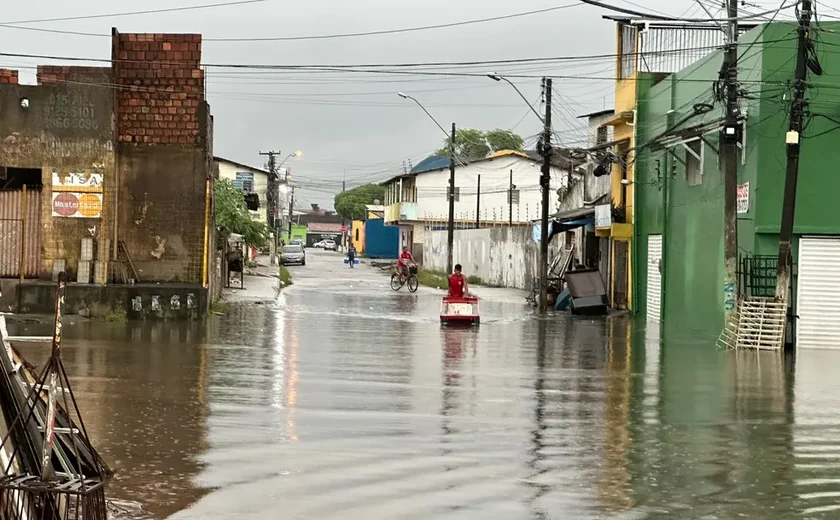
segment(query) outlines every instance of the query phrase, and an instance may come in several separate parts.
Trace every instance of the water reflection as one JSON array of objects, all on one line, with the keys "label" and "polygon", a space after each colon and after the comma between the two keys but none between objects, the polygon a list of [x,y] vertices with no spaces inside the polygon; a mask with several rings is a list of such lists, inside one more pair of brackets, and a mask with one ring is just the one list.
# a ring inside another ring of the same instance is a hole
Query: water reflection
[{"label": "water reflection", "polygon": [[[68,327],[65,360],[94,439],[119,473],[110,495],[139,502],[157,519],[197,502],[175,518],[239,520],[283,515],[292,518],[498,518],[502,519],[599,518],[667,519],[680,518],[836,518],[840,511],[840,413],[838,409],[840,352],[800,352],[797,358],[773,352],[721,352],[691,337],[659,345],[657,331],[626,319],[532,318],[509,303],[486,302],[487,322],[476,328],[441,327],[436,318],[440,299],[423,295],[315,290],[283,293],[275,304],[232,306],[228,314],[199,327],[173,323],[110,326],[89,323]],[[47,352],[31,346],[24,352],[38,362]],[[27,334],[47,332],[29,324]]]}]

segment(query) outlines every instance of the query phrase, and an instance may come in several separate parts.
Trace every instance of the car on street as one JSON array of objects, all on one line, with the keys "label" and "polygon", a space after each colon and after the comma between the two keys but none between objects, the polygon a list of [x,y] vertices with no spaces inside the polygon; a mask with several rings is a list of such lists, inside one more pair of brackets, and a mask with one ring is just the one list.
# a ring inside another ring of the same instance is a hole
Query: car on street
[{"label": "car on street", "polygon": [[327,250],[336,251],[337,249],[337,245],[335,241],[331,240],[325,240],[324,243],[324,249]]},{"label": "car on street", "polygon": [[317,242],[314,244],[313,245],[314,248],[324,248],[325,246],[326,240],[322,240],[318,242]]},{"label": "car on street", "polygon": [[284,246],[281,253],[281,261],[282,265],[287,265],[298,264],[304,266],[306,263],[306,257],[304,248],[300,245],[296,245],[290,244],[291,245]]},{"label": "car on street", "polygon": [[288,244],[291,245],[295,245],[299,246],[303,249],[307,248],[306,247],[305,243],[302,240],[298,239],[294,239]]}]

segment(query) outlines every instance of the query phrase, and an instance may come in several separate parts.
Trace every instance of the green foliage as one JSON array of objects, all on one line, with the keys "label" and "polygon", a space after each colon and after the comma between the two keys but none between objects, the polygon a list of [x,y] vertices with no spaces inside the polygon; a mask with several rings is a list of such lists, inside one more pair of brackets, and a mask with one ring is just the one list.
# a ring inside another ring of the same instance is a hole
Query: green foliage
[{"label": "green foliage", "polygon": [[467,277],[467,281],[469,285],[486,285],[483,279],[477,276],[473,275]]},{"label": "green foliage", "polygon": [[440,271],[425,269],[420,269],[417,276],[419,284],[426,286],[446,290],[448,287],[448,281],[446,273]]},{"label": "green foliage", "polygon": [[127,321],[127,314],[124,309],[118,308],[120,309],[114,309],[110,311],[103,317],[106,322],[119,323],[123,323]]},{"label": "green foliage", "polygon": [[228,179],[218,179],[215,183],[215,218],[219,241],[224,241],[233,233],[243,235],[247,244],[259,248],[263,247],[267,244],[268,232],[265,224],[253,220],[246,207],[243,193],[235,188]]},{"label": "green foliage", "polygon": [[293,283],[290,271],[284,266],[279,266],[279,280],[282,286],[289,286]]},{"label": "green foliage", "polygon": [[[522,137],[509,130],[496,129],[486,132],[476,129],[464,128],[456,130],[455,147],[456,156],[465,159],[476,159],[483,158],[492,153],[503,150],[522,150],[524,146],[524,141]],[[450,138],[444,140],[444,146],[435,153],[440,156],[449,156]]]},{"label": "green foliage", "polygon": [[337,214],[347,219],[354,220],[361,220],[365,218],[366,214],[366,205],[374,204],[374,200],[384,201],[385,193],[385,187],[377,184],[367,184],[359,186],[336,195],[334,199],[334,206]]}]

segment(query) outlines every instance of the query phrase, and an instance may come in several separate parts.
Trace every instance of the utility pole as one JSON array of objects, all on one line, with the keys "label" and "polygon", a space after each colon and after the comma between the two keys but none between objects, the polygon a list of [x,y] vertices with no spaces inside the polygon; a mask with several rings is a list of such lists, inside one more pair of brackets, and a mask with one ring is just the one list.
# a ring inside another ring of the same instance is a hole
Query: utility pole
[{"label": "utility pole", "polygon": [[740,115],[737,71],[738,63],[738,50],[737,46],[738,32],[738,0],[727,0],[728,38],[724,69],[726,88],[726,106],[725,123],[721,136],[724,171],[724,276],[724,300],[725,320],[727,321],[736,307],[737,297],[737,269],[738,257],[737,210],[738,143],[742,134],[739,121]]},{"label": "utility pole", "polygon": [[289,210],[289,223],[288,236],[288,240],[291,241],[292,237],[292,221],[293,217],[294,199],[294,195],[295,187],[291,185],[291,194]]},{"label": "utility pole", "polygon": [[513,170],[511,167],[509,175],[509,188],[508,192],[509,212],[509,227],[512,228],[513,213],[512,209],[513,201],[513,191],[514,187],[513,182]]},{"label": "utility pole", "polygon": [[270,232],[271,250],[270,265],[275,265],[276,261],[278,232],[276,219],[277,215],[277,198],[279,194],[278,179],[276,168],[275,156],[281,153],[278,151],[271,151],[267,152],[258,152],[262,156],[268,156],[268,168],[269,172],[267,182],[266,205],[267,221]]},{"label": "utility pole", "polygon": [[[342,216],[342,227],[344,230],[342,233],[342,250],[345,251],[347,250],[347,231],[346,219]],[[342,188],[342,193],[346,191],[346,169],[343,173]]]},{"label": "utility pole", "polygon": [[479,173],[477,176],[477,187],[476,216],[475,225],[476,229],[480,229],[480,208],[481,180],[481,176]]},{"label": "utility pole", "polygon": [[542,207],[540,237],[539,278],[539,312],[544,315],[547,311],[548,255],[548,231],[549,209],[550,174],[552,149],[551,142],[551,120],[552,78],[543,78],[543,86],[545,101],[544,131],[541,140],[541,151],[543,158],[540,180],[540,184],[542,192]]},{"label": "utility pole", "polygon": [[798,45],[796,61],[794,93],[791,105],[790,128],[786,136],[787,154],[786,176],[780,229],[776,297],[787,299],[791,276],[791,245],[795,216],[795,208],[801,140],[805,107],[807,103],[805,99],[807,66],[807,43],[810,38],[810,24],[812,13],[812,0],[802,0],[801,4],[798,33]]},{"label": "utility pole", "polygon": [[448,229],[447,240],[448,247],[447,258],[447,273],[453,273],[454,224],[455,204],[455,151],[456,125],[452,122],[449,151],[450,159],[449,197]]}]

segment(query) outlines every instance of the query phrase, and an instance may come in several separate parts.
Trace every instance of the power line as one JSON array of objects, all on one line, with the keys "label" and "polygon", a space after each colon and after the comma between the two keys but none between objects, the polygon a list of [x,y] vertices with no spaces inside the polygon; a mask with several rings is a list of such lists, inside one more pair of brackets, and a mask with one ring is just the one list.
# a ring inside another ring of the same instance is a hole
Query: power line
[{"label": "power line", "polygon": [[0,26],[67,21],[128,16],[184,11],[204,9],[266,2],[272,0],[239,0],[212,4],[205,4],[193,6],[186,6],[139,11],[116,13],[99,14],[52,18],[23,20],[21,21],[1,22]]},{"label": "power line", "polygon": [[[542,9],[484,18],[430,25],[349,33],[279,37],[241,37],[219,38],[204,38],[203,41],[214,42],[245,42],[322,40],[395,34],[464,26],[506,20],[546,13],[584,5],[576,1],[576,3],[563,5]],[[82,16],[0,23],[0,25],[15,29],[31,30],[33,28],[15,27],[15,25],[22,24],[110,17],[205,8],[267,1],[269,0],[242,0],[244,1],[210,5],[124,13]],[[111,35],[78,32],[41,29],[34,29],[38,30],[83,36],[93,36],[102,37]]]}]

